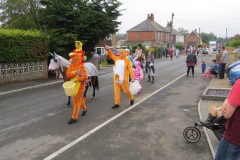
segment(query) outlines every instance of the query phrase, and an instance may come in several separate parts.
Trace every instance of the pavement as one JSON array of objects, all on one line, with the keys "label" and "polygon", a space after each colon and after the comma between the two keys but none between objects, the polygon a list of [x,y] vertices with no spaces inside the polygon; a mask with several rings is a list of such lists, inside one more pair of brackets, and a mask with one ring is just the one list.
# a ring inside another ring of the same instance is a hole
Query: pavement
[{"label": "pavement", "polygon": [[[1,85],[0,86],[0,96],[3,95],[9,94],[20,91],[39,87],[44,86],[50,85],[58,83],[63,83],[63,79],[58,80],[54,77],[51,78],[43,79],[32,80],[23,82],[18,82]],[[199,102],[198,107],[199,115],[200,119],[204,119],[207,117],[208,113],[208,108],[213,105],[221,106],[223,99],[212,99],[214,100],[208,99],[203,99],[201,98]],[[203,98],[205,95],[207,90],[210,89],[226,89],[230,90],[232,86],[228,83],[228,80],[225,76],[225,79],[221,79],[213,78],[211,79],[209,84],[202,96]],[[219,142],[211,130],[207,129],[203,127],[206,135],[213,158],[214,158],[218,143]],[[112,72],[112,67],[108,67],[104,68],[99,69],[99,75]]]}]

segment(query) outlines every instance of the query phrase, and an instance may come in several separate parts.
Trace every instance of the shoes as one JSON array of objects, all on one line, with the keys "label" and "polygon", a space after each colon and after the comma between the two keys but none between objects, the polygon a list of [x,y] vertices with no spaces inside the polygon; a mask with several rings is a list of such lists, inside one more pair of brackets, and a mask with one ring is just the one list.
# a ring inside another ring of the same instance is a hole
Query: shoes
[{"label": "shoes", "polygon": [[134,103],[134,99],[130,101],[130,105],[131,107]]},{"label": "shoes", "polygon": [[87,112],[87,110],[83,111],[81,116],[85,116]]},{"label": "shoes", "polygon": [[77,122],[77,119],[70,119],[70,122],[69,120],[68,124],[72,124]]},{"label": "shoes", "polygon": [[112,106],[112,109],[119,108],[119,106],[120,105],[116,104]]}]

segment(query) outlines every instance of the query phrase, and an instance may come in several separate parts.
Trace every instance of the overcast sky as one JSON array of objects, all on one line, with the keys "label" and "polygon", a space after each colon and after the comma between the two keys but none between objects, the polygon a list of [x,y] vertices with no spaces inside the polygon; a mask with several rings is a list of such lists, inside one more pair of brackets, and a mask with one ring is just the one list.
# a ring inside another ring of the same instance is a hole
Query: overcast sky
[{"label": "overcast sky", "polygon": [[128,30],[147,19],[147,14],[154,13],[154,20],[159,24],[164,27],[166,27],[168,21],[171,21],[171,16],[174,12],[173,27],[176,29],[182,27],[190,32],[195,29],[202,32],[209,33],[214,33],[218,37],[231,37],[237,34],[240,34],[240,0],[118,0],[124,4],[119,9],[126,9],[120,13],[124,14],[118,19],[121,23],[119,27],[119,33],[124,33]]}]

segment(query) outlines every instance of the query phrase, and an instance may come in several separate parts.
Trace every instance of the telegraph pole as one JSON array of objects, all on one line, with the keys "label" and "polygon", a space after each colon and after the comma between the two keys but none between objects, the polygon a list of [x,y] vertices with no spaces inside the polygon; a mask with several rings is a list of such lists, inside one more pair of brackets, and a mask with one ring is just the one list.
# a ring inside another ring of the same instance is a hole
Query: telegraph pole
[{"label": "telegraph pole", "polygon": [[170,40],[169,47],[170,49],[170,44],[172,41],[172,35],[173,21],[174,13],[172,13],[171,21],[170,26]]},{"label": "telegraph pole", "polygon": [[200,27],[199,30],[199,45],[201,45],[201,36]]}]

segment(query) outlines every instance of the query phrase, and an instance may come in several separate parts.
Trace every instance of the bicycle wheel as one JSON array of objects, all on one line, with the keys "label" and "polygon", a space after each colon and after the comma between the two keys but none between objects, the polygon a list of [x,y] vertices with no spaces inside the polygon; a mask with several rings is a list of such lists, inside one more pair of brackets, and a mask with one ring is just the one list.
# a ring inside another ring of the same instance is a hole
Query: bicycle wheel
[{"label": "bicycle wheel", "polygon": [[188,127],[184,129],[183,134],[184,137],[188,142],[193,143],[194,143],[200,140],[201,134],[199,130],[200,129],[198,129],[195,127]]}]

